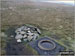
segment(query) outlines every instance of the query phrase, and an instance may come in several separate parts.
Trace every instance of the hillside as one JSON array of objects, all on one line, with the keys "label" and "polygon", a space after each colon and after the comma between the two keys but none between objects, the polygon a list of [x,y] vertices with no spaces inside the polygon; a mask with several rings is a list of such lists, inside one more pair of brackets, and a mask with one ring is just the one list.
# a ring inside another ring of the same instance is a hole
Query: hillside
[{"label": "hillside", "polygon": [[74,22],[74,7],[72,6],[65,5],[61,4],[49,3],[44,3],[25,1],[20,1],[22,2],[18,1],[6,0],[5,1],[1,1],[2,3],[0,4],[2,4],[0,9],[1,13],[1,29],[3,30],[11,26],[15,26],[16,24],[16,26],[25,24],[29,24],[34,25],[39,27],[43,30],[42,32],[44,37],[44,35],[53,36],[51,35],[56,36],[60,37],[58,38],[53,38],[56,40],[60,43],[66,45],[67,48],[71,49],[75,48],[73,46],[74,40],[74,36],[73,36],[74,34],[73,29],[74,31],[74,26],[73,28]]}]

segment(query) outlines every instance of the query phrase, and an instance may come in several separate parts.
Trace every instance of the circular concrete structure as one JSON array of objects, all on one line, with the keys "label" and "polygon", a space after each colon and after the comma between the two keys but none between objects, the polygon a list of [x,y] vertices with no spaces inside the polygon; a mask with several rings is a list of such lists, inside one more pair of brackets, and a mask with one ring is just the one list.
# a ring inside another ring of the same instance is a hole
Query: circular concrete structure
[{"label": "circular concrete structure", "polygon": [[43,50],[53,50],[56,46],[54,42],[50,40],[40,40],[38,43],[38,47]]}]

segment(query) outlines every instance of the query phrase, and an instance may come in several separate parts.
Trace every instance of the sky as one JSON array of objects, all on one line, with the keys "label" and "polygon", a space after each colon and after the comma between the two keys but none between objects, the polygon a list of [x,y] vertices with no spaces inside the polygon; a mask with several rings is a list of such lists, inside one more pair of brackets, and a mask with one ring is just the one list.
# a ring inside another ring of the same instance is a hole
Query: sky
[{"label": "sky", "polygon": [[30,1],[39,2],[43,2],[54,3],[58,3],[62,4],[73,5],[74,7],[75,3],[74,5],[74,0],[32,0]]}]

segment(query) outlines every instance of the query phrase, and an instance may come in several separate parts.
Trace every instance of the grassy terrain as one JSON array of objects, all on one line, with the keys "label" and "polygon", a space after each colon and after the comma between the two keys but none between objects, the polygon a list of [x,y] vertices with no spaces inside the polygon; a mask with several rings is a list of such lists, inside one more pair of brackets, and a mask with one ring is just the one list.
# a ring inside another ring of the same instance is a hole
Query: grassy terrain
[{"label": "grassy terrain", "polygon": [[[7,44],[8,43],[10,43],[12,46],[14,44],[14,41],[16,44],[15,48],[16,46],[18,49],[17,44],[18,44],[19,47],[22,46],[21,47],[25,46],[25,48],[20,48],[21,49],[23,49],[26,55],[31,55],[29,54],[34,55],[38,55],[37,51],[36,51],[32,48],[29,46],[27,42],[25,42],[21,43],[25,45],[21,45],[20,45],[17,43],[13,40],[14,39],[10,37],[12,33],[11,31],[14,29],[10,27],[7,29],[2,30],[1,39],[1,55],[5,55],[7,51],[6,52]],[[20,51],[24,52],[22,50]],[[15,30],[15,25],[14,28]],[[8,31],[8,29],[9,29],[9,30]],[[11,29],[11,30],[10,31],[10,29]],[[13,47],[14,47],[15,46],[13,46]],[[11,47],[10,46],[10,48],[11,48]],[[13,43],[13,44],[12,44],[12,43]]]},{"label": "grassy terrain", "polygon": [[65,5],[54,4],[40,3],[25,2],[19,2],[9,1],[5,1],[3,2],[2,3],[1,18],[2,18],[1,21],[2,28],[1,28],[2,30],[10,27],[11,26],[17,26],[25,24],[29,24],[37,26],[41,29],[42,33],[41,37],[42,36],[47,36],[45,35],[50,36],[58,36],[55,38],[56,37],[52,37],[53,39],[59,43],[64,46],[69,50],[69,49],[73,49],[75,51],[74,49],[75,47],[74,43],[75,45],[74,31],[73,33],[74,28],[73,30],[74,27],[73,26],[74,22],[73,24],[74,20],[73,22],[74,18],[74,7]]}]

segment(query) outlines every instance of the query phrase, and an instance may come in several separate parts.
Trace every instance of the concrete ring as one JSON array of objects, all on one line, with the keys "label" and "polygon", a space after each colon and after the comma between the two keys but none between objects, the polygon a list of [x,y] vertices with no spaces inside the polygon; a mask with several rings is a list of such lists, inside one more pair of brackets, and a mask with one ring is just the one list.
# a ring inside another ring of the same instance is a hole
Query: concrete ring
[{"label": "concrete ring", "polygon": [[[43,50],[51,50],[55,49],[56,46],[54,42],[50,40],[42,40],[38,42],[38,47]],[[41,45],[41,43],[43,43],[44,42],[48,42],[52,44],[54,46],[51,48],[46,48]]]}]

